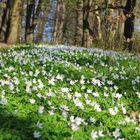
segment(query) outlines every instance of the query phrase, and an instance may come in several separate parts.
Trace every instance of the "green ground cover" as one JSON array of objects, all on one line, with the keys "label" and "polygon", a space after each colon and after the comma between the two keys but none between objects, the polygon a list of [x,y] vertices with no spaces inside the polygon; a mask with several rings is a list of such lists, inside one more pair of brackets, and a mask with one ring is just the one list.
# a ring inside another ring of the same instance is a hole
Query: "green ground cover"
[{"label": "green ground cover", "polygon": [[34,139],[47,140],[64,140],[68,139],[79,140],[90,140],[94,139],[105,140],[140,140],[140,81],[140,70],[138,61],[136,57],[132,55],[120,54],[112,56],[99,52],[78,51],[78,50],[73,51],[67,50],[50,50],[45,48],[27,47],[19,48],[0,50],[0,140],[30,140]]}]

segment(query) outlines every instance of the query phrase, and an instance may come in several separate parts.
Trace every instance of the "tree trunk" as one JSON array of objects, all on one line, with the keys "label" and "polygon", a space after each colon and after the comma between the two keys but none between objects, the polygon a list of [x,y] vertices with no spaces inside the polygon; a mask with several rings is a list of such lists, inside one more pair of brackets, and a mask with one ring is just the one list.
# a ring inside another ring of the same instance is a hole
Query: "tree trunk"
[{"label": "tree trunk", "polygon": [[132,39],[134,30],[134,24],[135,16],[133,12],[136,5],[136,0],[127,0],[126,5],[124,9],[124,14],[126,18],[124,26],[124,34],[125,40],[124,44],[126,49],[127,47],[130,52],[132,49],[133,43]]},{"label": "tree trunk", "polygon": [[124,14],[126,18],[125,22],[124,31],[124,35],[127,40],[128,38],[131,39],[133,35],[134,29],[134,22],[135,16],[133,12],[134,8],[136,5],[136,0],[127,0],[126,6],[125,6],[124,10]]},{"label": "tree trunk", "polygon": [[76,20],[77,18],[77,24],[76,27],[77,25],[76,29],[75,42],[76,46],[77,44],[81,46],[82,46],[83,31],[83,0],[78,0],[77,3],[77,8],[78,10],[76,12],[77,16]]},{"label": "tree trunk", "polygon": [[38,26],[37,33],[36,41],[39,42],[43,40],[43,36],[45,24],[46,19],[45,21],[45,19],[47,18],[43,17],[39,20],[42,20],[38,22]]},{"label": "tree trunk", "polygon": [[6,2],[6,6],[3,12],[1,25],[0,28],[0,39],[1,41],[5,41],[6,39],[6,34],[5,34],[7,30],[7,25],[9,29],[9,23],[10,13],[11,1],[9,0]]},{"label": "tree trunk", "polygon": [[[46,7],[47,7],[46,2],[44,5],[43,0],[39,0],[36,6],[36,11],[34,6],[32,11],[33,15],[33,16],[30,22],[31,22],[30,25],[31,23],[30,27],[32,28],[29,29],[32,34],[33,35],[29,35],[28,42],[33,42],[33,40],[35,41],[42,41],[43,34],[46,18],[46,14],[45,14],[47,10]],[[36,32],[34,33],[36,26],[38,27]],[[45,8],[42,7],[44,6]],[[35,36],[35,40],[34,39]]]},{"label": "tree trunk", "polygon": [[109,14],[109,7],[108,9],[109,4],[109,0],[104,0],[105,7],[105,11],[103,12],[105,12],[104,21],[104,36],[103,40],[104,44],[104,47],[107,48],[109,47],[109,28],[110,28],[108,20]]},{"label": "tree trunk", "polygon": [[53,38],[53,42],[56,43],[61,44],[63,39],[63,31],[65,16],[66,9],[65,5],[64,0],[58,0],[57,4],[56,15],[54,29]]},{"label": "tree trunk", "polygon": [[35,1],[33,0],[28,0],[27,5],[26,21],[26,27],[25,31],[26,29],[25,34],[25,39],[27,43],[32,43],[33,41],[33,31],[34,33],[33,24],[33,19],[34,15]]},{"label": "tree trunk", "polygon": [[75,44],[77,43],[82,46],[89,47],[91,47],[93,44],[95,40],[101,39],[101,20],[99,16],[99,11],[93,12],[92,10],[93,6],[95,9],[96,7],[93,2],[93,0],[89,0],[87,1],[83,0],[81,1],[79,0],[77,3],[77,29],[76,33]]},{"label": "tree trunk", "polygon": [[[96,11],[95,13],[94,24],[95,32],[94,30],[95,34],[94,32],[95,35],[94,35],[97,41],[98,40],[99,41],[102,37],[101,24],[101,16],[100,18],[101,15],[99,11]],[[98,6],[95,6],[95,8],[98,8]]]},{"label": "tree trunk", "polygon": [[[118,12],[119,19],[117,21],[117,28],[115,36],[114,45],[115,47],[115,44],[118,44],[118,46],[122,46],[123,40],[123,33],[122,35],[124,28],[124,18],[122,9],[119,9]],[[122,1],[124,0],[121,0],[121,5],[124,3]]]},{"label": "tree trunk", "polygon": [[21,10],[20,12],[21,8],[22,0],[14,0],[13,7],[12,6],[12,11],[10,19],[10,23],[9,26],[10,24],[9,31],[7,39],[6,43],[7,42],[9,44],[14,44],[18,42],[19,37],[19,33],[20,25],[19,27],[20,23],[21,16],[20,14]]},{"label": "tree trunk", "polygon": [[83,23],[83,33],[82,46],[89,47],[93,45],[94,39],[94,30],[93,32],[94,28],[94,21],[95,23],[94,18],[94,13],[91,11],[90,11],[93,5],[93,1],[91,0],[86,1],[88,2],[84,1],[84,7],[83,11],[84,9],[83,14],[84,18]]}]

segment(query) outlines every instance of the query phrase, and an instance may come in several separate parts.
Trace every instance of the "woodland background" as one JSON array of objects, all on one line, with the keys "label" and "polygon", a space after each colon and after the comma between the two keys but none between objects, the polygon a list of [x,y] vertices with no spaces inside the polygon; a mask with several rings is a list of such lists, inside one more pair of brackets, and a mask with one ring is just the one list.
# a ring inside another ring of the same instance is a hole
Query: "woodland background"
[{"label": "woodland background", "polygon": [[[131,50],[132,44],[135,43],[135,49],[138,48],[140,32],[140,2],[137,0],[0,0],[0,41],[10,44],[21,43],[46,43],[61,44],[81,46],[87,47],[100,46],[106,48],[116,49],[122,46],[122,44],[127,47]],[[135,30],[135,34],[133,33]]]}]

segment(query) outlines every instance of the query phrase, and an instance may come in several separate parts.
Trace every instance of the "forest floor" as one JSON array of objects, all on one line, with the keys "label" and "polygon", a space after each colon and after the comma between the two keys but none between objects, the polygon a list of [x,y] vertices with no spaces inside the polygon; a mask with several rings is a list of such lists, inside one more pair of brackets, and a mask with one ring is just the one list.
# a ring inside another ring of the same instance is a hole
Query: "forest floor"
[{"label": "forest floor", "polygon": [[0,48],[10,48],[12,46],[7,44],[5,44],[7,43],[0,42]]},{"label": "forest floor", "polygon": [[[32,43],[34,44],[30,44],[26,45],[28,44],[24,44],[20,43],[22,44],[17,44],[13,45],[7,44],[3,42],[0,42],[0,50],[1,48],[3,49],[15,47],[24,47],[22,46],[26,47],[29,46],[27,47],[34,46],[39,47],[50,48],[54,49],[57,48],[68,49],[72,50],[77,49],[83,50],[96,51],[102,51],[107,52],[112,54],[112,52],[115,53],[115,52],[128,53],[128,52],[127,48],[126,50],[122,50],[122,48],[121,48],[118,50],[114,50],[112,51],[109,47],[106,51],[106,49],[101,47],[100,48],[96,47],[97,48],[93,47],[89,48],[81,47],[72,46],[60,45],[54,45],[42,44],[38,45],[40,44],[36,44]],[[132,51],[132,53],[136,53],[134,54],[138,53],[139,55],[140,50],[138,48],[140,47],[134,47]]]},{"label": "forest floor", "polygon": [[62,140],[66,139],[71,140],[93,140],[97,139],[112,140],[139,140],[140,136],[140,67],[138,59],[134,54],[122,53],[118,53],[111,51],[104,51],[100,49],[90,49],[62,46],[51,46],[49,47],[40,45],[40,47],[36,47],[22,46],[10,49],[1,49],[0,52],[0,126],[0,140],[11,139],[11,140],[20,139],[30,140],[36,138],[40,140],[44,140],[48,139],[53,140]]}]

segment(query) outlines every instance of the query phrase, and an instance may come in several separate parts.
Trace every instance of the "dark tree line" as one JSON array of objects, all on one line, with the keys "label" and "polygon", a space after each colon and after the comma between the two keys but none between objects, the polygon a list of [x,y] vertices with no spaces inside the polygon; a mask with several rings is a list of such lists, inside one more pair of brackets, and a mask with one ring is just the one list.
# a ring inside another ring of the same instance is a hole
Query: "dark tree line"
[{"label": "dark tree line", "polygon": [[[1,12],[0,19],[0,40],[10,44],[13,44],[22,41],[29,43],[33,42],[35,40],[34,37],[36,33],[36,38],[40,38],[40,31],[43,32],[42,29],[43,27],[38,26],[41,24],[43,25],[47,17],[46,14],[49,12],[50,6],[49,0],[25,0],[27,1],[19,0],[1,0],[1,4],[0,8]],[[43,20],[41,15],[43,15],[45,19],[44,21],[44,18]],[[37,27],[39,28],[37,29],[39,30],[35,31]],[[21,38],[22,35],[22,40]]]},{"label": "dark tree line", "polygon": [[[29,43],[36,42],[42,42],[44,35],[44,31],[52,33],[51,40],[53,43],[57,43],[61,44],[64,43],[89,47],[98,42],[105,42],[105,46],[114,45],[111,43],[115,43],[115,41],[121,39],[124,34],[125,42],[129,42],[128,44],[132,47],[132,41],[130,41],[133,37],[134,27],[134,23],[135,15],[134,10],[137,5],[136,0],[24,0],[26,1],[18,0],[1,0],[0,11],[0,40],[10,44],[13,44],[19,42],[25,42]],[[52,23],[49,28],[51,28],[51,32],[47,27],[48,22]],[[124,28],[122,27],[124,23]]]}]

